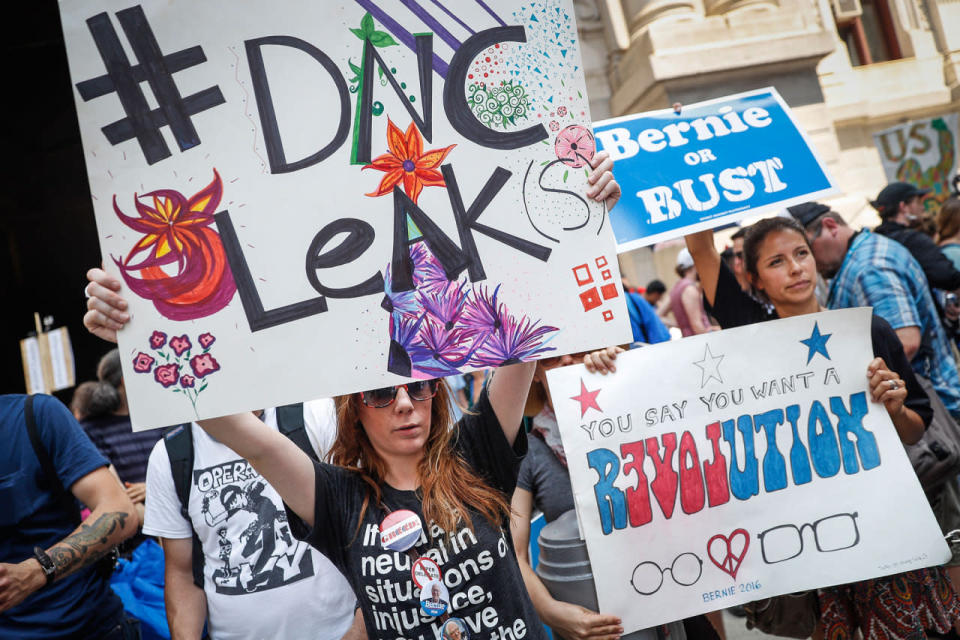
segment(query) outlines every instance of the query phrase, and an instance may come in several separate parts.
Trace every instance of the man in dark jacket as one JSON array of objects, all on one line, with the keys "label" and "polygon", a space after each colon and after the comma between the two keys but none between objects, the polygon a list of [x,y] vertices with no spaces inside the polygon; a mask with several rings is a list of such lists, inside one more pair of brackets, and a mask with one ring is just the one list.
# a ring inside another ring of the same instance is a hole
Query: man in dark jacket
[{"label": "man in dark jacket", "polygon": [[929,236],[911,227],[922,219],[924,209],[921,199],[930,191],[919,189],[909,183],[901,182],[894,182],[887,185],[871,204],[876,208],[882,220],[882,224],[875,229],[876,233],[883,235],[903,245],[919,263],[926,276],[934,300],[937,305],[941,318],[946,320],[949,327],[955,326],[957,318],[957,308],[943,309],[933,291],[934,287],[949,292],[954,292],[960,289],[960,273]]}]

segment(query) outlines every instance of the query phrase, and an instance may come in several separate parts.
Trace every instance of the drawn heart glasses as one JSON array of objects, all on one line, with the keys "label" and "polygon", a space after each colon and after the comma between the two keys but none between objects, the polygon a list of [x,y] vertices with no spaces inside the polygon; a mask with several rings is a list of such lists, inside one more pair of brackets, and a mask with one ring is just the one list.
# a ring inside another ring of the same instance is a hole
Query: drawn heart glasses
[{"label": "drawn heart glasses", "polygon": [[677,556],[668,568],[661,568],[657,563],[650,561],[642,562],[635,567],[631,580],[631,585],[640,595],[651,595],[655,593],[662,587],[665,573],[669,571],[674,582],[682,586],[691,586],[701,578],[703,562],[697,555],[691,552],[687,552]]},{"label": "drawn heart glasses", "polygon": [[416,381],[405,384],[390,387],[386,387],[360,392],[361,400],[365,406],[373,408],[383,408],[391,405],[395,401],[400,388],[404,388],[412,400],[419,401],[429,400],[436,395],[440,380],[432,379],[424,381]]},{"label": "drawn heart glasses", "polygon": [[858,512],[836,514],[822,518],[812,523],[806,523],[799,526],[787,524],[768,529],[757,536],[761,543],[762,556],[765,563],[774,564],[792,559],[800,555],[804,548],[803,530],[808,528],[812,530],[816,547],[819,552],[832,552],[851,548],[859,543],[860,536],[856,521]]}]

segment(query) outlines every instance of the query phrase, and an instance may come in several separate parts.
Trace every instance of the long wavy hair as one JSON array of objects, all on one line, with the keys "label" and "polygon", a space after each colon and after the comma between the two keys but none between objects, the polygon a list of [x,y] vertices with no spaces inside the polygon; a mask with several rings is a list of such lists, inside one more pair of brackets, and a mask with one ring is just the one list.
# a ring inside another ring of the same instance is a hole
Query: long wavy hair
[{"label": "long wavy hair", "polygon": [[[431,521],[452,535],[461,521],[472,530],[473,524],[468,511],[468,505],[485,518],[497,529],[510,514],[510,507],[505,496],[481,478],[453,448],[457,430],[452,428],[452,414],[450,408],[450,395],[445,382],[440,381],[436,395],[432,401],[430,428],[423,457],[418,468],[420,486],[418,492],[427,526]],[[331,463],[358,473],[367,487],[355,534],[359,531],[367,510],[371,503],[383,507],[381,486],[387,474],[387,464],[373,447],[360,420],[361,394],[352,394],[335,398],[338,425],[336,439],[328,454]]]}]

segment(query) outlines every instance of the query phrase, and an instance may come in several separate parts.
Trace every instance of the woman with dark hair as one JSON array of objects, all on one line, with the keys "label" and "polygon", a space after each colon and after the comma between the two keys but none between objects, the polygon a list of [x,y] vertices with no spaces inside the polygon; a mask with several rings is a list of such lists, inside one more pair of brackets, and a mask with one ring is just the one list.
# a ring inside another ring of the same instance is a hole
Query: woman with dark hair
[{"label": "woman with dark hair", "polygon": [[[744,244],[745,269],[753,288],[771,303],[773,311],[741,290],[732,272],[722,262],[714,245],[712,230],[689,235],[685,239],[698,269],[705,297],[715,318],[726,328],[777,318],[785,318],[824,310],[815,297],[816,265],[808,239],[802,227],[794,219],[778,217],[762,220],[748,229]],[[858,627],[866,640],[884,640],[925,638],[927,629],[946,634],[960,615],[960,602],[942,567],[933,567],[820,590],[820,631],[829,639],[853,638]],[[873,314],[871,329],[874,359],[865,367],[873,400],[884,405],[902,442],[911,445],[919,440],[932,415],[929,401],[912,370],[896,334],[885,320]]]},{"label": "woman with dark hair", "polygon": [[[535,366],[533,362],[503,366],[492,376],[472,413],[452,424],[447,386],[441,380],[418,380],[336,398],[337,437],[328,457],[333,464],[315,463],[293,443],[249,413],[199,421],[202,428],[245,458],[283,497],[293,534],[314,546],[337,566],[354,588],[370,638],[438,637],[448,619],[468,619],[481,638],[510,627],[514,635],[540,640],[546,637],[523,583],[508,533],[510,511],[507,497],[513,492],[519,459],[526,452],[526,437],[519,425]],[[92,270],[87,328],[101,337],[111,338],[126,319],[117,281],[99,270]],[[612,208],[620,194],[607,153],[594,155],[587,196]],[[441,613],[430,604],[428,584],[439,580],[450,589],[449,608]]]}]

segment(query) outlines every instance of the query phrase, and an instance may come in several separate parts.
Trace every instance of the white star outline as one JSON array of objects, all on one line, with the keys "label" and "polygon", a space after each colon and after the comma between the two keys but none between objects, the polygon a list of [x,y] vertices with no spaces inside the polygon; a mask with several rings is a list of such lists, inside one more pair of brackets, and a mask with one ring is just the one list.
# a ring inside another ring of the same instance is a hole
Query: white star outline
[{"label": "white star outline", "polygon": [[[693,364],[701,369],[701,388],[704,388],[707,383],[714,379],[723,384],[719,369],[720,364],[725,356],[723,355],[714,356],[711,351],[709,343],[705,348],[704,356],[702,360],[693,362]],[[710,361],[708,365],[706,361]]]}]

